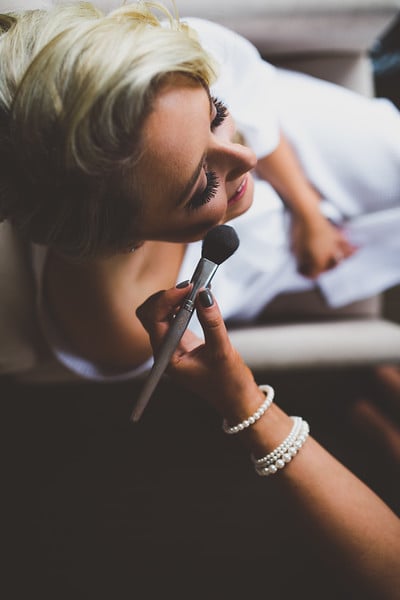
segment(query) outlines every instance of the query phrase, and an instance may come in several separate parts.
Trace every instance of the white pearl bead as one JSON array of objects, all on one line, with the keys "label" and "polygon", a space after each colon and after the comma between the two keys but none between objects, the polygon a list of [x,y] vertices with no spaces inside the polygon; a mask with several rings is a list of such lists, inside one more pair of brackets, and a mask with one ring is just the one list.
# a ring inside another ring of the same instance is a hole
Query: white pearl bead
[{"label": "white pearl bead", "polygon": [[289,453],[285,453],[282,455],[282,459],[283,459],[285,463],[289,463],[290,462],[292,457],[291,456]]},{"label": "white pearl bead", "polygon": [[275,466],[279,469],[280,469],[284,468],[285,464],[285,462],[281,459],[277,459],[275,463]]},{"label": "white pearl bead", "polygon": [[273,464],[268,467],[268,470],[270,474],[275,474],[277,472],[278,468]]}]

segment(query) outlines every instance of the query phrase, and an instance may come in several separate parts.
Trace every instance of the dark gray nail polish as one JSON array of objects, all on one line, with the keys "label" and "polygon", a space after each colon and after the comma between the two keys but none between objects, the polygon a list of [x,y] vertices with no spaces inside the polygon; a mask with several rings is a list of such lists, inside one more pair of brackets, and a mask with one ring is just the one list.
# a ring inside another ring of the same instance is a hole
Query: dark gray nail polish
[{"label": "dark gray nail polish", "polygon": [[184,288],[188,286],[190,282],[189,280],[185,280],[181,282],[176,285],[176,288],[180,288],[178,289]]},{"label": "dark gray nail polish", "polygon": [[214,304],[214,300],[212,294],[209,289],[206,289],[199,292],[199,299],[202,306],[206,308],[210,307]]}]

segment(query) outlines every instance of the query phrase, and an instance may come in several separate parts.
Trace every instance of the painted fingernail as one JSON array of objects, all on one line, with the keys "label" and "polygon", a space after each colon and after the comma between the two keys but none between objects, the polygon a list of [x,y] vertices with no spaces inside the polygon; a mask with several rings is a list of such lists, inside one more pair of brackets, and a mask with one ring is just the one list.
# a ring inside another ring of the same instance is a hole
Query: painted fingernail
[{"label": "painted fingernail", "polygon": [[180,288],[178,289],[184,288],[188,286],[190,282],[189,280],[185,280],[181,282],[176,285],[176,288]]},{"label": "painted fingernail", "polygon": [[212,294],[209,289],[205,289],[200,292],[199,293],[199,299],[202,306],[206,308],[210,307],[214,304],[214,300]]}]

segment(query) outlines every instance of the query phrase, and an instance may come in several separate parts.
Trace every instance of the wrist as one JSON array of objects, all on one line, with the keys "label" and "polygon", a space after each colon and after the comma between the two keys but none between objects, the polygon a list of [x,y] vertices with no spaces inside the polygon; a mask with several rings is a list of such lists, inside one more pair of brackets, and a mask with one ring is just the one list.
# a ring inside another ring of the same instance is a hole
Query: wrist
[{"label": "wrist", "polygon": [[[290,417],[277,406],[272,404],[275,392],[270,385],[262,385],[257,388],[263,393],[264,399],[257,410],[235,425],[230,425],[224,418],[223,429],[226,434],[239,434],[241,440],[250,452],[252,461],[257,474],[261,476],[269,476],[283,469],[297,454],[304,444],[309,434],[309,424],[299,416]],[[245,410],[249,410],[249,405],[247,401]]]},{"label": "wrist", "polygon": [[265,394],[255,382],[245,390],[239,390],[238,393],[239,401],[229,404],[223,412],[224,420],[228,428],[244,421],[257,412],[264,402],[266,398]]},{"label": "wrist", "polygon": [[296,206],[291,209],[292,214],[299,220],[307,224],[309,223],[320,222],[321,218],[325,218],[321,210],[321,206],[319,200],[318,203],[312,203],[304,204],[301,206]]},{"label": "wrist", "polygon": [[292,420],[286,413],[273,403],[274,391],[270,386],[257,386],[254,381],[254,386],[245,394],[240,394],[241,401],[240,405],[230,406],[229,415],[225,412],[225,418],[223,422],[223,430],[228,434],[238,434],[240,439],[255,456],[264,455],[276,447],[279,441],[286,437],[292,426]]},{"label": "wrist", "polygon": [[300,192],[296,189],[296,193],[287,203],[292,213],[300,219],[308,222],[321,216],[321,202],[322,198],[321,195],[312,188],[308,188]]},{"label": "wrist", "polygon": [[309,236],[310,239],[313,234],[318,234],[322,231],[324,231],[327,223],[327,219],[319,209],[308,212],[306,211],[298,213],[293,213],[293,224],[298,230],[300,234],[302,231],[305,236]]},{"label": "wrist", "polygon": [[271,405],[273,401],[275,393],[274,389],[268,385],[260,385],[259,388],[265,396],[263,403],[259,406],[257,410],[240,422],[234,426],[230,426],[226,420],[223,421],[223,429],[225,433],[230,434],[236,434],[253,425],[256,421],[260,419],[266,411]]},{"label": "wrist", "polygon": [[292,420],[286,413],[275,404],[272,404],[266,413],[251,427],[241,432],[240,437],[242,442],[255,457],[262,456],[271,451],[288,435],[292,427]]}]

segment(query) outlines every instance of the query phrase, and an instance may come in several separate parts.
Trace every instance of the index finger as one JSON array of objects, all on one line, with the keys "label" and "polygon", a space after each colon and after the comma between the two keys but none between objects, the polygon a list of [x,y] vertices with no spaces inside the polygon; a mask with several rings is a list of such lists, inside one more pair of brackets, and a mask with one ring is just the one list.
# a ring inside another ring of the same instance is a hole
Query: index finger
[{"label": "index finger", "polygon": [[191,287],[187,286],[186,288],[179,288],[177,287],[157,292],[151,296],[141,305],[136,309],[136,314],[143,326],[149,334],[153,347],[159,345],[166,332],[169,328],[171,318],[177,311],[180,305]]}]

